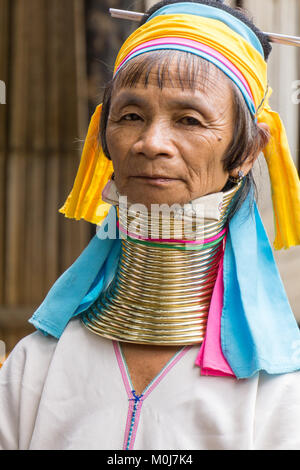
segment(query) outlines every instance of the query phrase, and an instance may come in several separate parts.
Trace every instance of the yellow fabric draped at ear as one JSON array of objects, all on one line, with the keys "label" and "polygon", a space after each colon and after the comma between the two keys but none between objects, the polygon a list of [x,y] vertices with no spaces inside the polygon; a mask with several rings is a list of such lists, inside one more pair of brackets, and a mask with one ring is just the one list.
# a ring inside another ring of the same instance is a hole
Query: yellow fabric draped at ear
[{"label": "yellow fabric draped at ear", "polygon": [[74,218],[78,220],[82,218],[94,224],[99,224],[107,215],[110,205],[102,201],[102,191],[113,173],[113,166],[111,161],[104,155],[100,141],[100,126],[102,106],[101,103],[96,109],[92,117],[85,142],[79,167],[74,184],[73,188],[64,205],[59,211],[69,218]]},{"label": "yellow fabric draped at ear", "polygon": [[258,117],[258,122],[267,123],[271,130],[271,137],[269,142],[263,151],[268,167],[271,185],[271,190],[274,214],[275,234],[274,248],[278,250],[282,248],[288,248],[296,245],[300,245],[300,186],[299,177],[291,155],[285,128],[278,113],[272,110],[269,105],[267,100],[262,111]]}]

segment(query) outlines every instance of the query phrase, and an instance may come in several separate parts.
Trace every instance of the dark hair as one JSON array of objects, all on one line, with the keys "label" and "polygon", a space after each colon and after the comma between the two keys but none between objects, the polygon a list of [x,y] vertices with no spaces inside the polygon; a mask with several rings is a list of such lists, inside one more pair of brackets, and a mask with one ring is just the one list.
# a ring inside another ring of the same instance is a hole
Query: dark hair
[{"label": "dark hair", "polygon": [[[191,53],[167,50],[144,53],[136,60],[128,61],[121,69],[115,78],[108,83],[104,91],[100,130],[100,134],[104,153],[110,160],[106,139],[106,131],[108,118],[113,90],[117,87],[133,87],[143,79],[146,88],[149,80],[149,75],[154,66],[158,68],[157,75],[158,86],[162,89],[165,81],[169,79],[169,65],[172,60],[177,59],[178,76],[182,89],[187,85],[191,89],[196,89],[200,70],[204,79],[201,85],[205,86],[206,81],[212,68],[216,68],[228,81],[232,89],[234,105],[234,118],[235,122],[232,141],[225,153],[223,161],[224,169],[229,172],[238,167],[246,160],[249,155],[256,152],[262,144],[267,144],[268,134],[257,126],[238,87],[219,69],[212,63]],[[256,189],[252,171],[250,171],[244,179],[244,183],[229,213],[229,218],[233,216],[246,198],[253,187],[255,195]],[[206,4],[224,9],[246,23],[257,35],[261,42],[263,33],[259,35],[259,31],[245,15],[215,0],[199,0],[195,3]],[[147,14],[151,14],[166,4],[176,3],[180,0],[163,0],[148,10]],[[271,48],[262,43],[266,59],[270,52]],[[226,191],[233,186],[229,179],[222,191]],[[184,80],[179,72],[184,69]],[[186,61],[183,68],[180,68],[182,61]]]}]

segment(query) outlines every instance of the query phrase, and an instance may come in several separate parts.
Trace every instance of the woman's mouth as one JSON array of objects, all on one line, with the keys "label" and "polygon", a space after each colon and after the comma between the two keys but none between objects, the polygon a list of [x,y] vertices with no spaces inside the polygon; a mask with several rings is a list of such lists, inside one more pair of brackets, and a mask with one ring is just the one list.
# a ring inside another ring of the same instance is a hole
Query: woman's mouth
[{"label": "woman's mouth", "polygon": [[158,175],[150,176],[146,175],[143,175],[139,176],[133,176],[133,178],[147,184],[157,186],[170,184],[174,182],[180,180],[177,178],[171,178],[166,176]]}]

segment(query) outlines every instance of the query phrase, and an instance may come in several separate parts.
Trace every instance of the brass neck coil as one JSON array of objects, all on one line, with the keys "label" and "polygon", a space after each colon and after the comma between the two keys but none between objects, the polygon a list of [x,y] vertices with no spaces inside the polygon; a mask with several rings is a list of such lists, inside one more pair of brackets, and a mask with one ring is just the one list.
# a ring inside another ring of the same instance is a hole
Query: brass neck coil
[{"label": "brass neck coil", "polygon": [[[194,250],[183,250],[179,243],[168,248],[138,243],[131,238],[122,240],[120,258],[114,279],[108,287],[91,306],[82,315],[82,320],[85,326],[96,334],[111,339],[125,342],[156,345],[185,345],[201,343],[205,336],[207,320],[212,293],[215,283],[220,260],[224,250],[224,240],[221,236],[214,245]],[[226,227],[227,215],[232,201],[240,185],[238,185],[224,194],[220,220],[205,220],[201,227],[197,227],[198,233],[205,238],[216,237]],[[146,226],[153,221],[150,216],[145,222]],[[158,219],[159,231],[163,227]],[[120,213],[120,222],[125,215]]]}]

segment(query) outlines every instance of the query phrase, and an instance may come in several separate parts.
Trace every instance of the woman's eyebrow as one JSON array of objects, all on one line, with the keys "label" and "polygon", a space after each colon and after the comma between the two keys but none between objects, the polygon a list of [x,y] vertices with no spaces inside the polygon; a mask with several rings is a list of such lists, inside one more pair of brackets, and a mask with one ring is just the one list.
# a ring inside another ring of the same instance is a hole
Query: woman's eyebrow
[{"label": "woman's eyebrow", "polygon": [[201,103],[197,102],[194,98],[180,98],[176,97],[169,102],[170,106],[176,108],[188,109],[192,109],[204,115],[204,117],[211,117],[212,111],[212,109],[206,103],[202,102]]},{"label": "woman's eyebrow", "polygon": [[141,96],[131,91],[124,91],[119,94],[116,98],[112,104],[112,107],[116,107],[121,110],[124,106],[133,105],[142,106],[146,106],[148,101]]},{"label": "woman's eyebrow", "polygon": [[[207,103],[201,101],[201,103],[193,97],[190,98],[186,97],[176,97],[169,99],[168,104],[171,109],[192,109],[201,114],[206,118],[212,118],[212,111],[213,111]],[[132,105],[134,106],[145,107],[150,105],[149,101],[145,97],[130,90],[120,92],[112,102],[112,109],[116,109],[121,110],[123,107]]]}]

